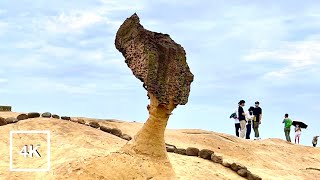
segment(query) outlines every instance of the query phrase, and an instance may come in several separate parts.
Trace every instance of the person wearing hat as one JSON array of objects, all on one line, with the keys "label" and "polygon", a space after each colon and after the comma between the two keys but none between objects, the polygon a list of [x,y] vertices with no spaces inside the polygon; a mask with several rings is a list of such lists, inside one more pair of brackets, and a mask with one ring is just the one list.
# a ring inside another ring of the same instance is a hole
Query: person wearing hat
[{"label": "person wearing hat", "polygon": [[253,116],[254,114],[253,123],[253,128],[255,136],[255,138],[253,139],[258,140],[262,138],[260,138],[259,129],[259,125],[261,124],[262,116],[262,110],[260,106],[259,108],[259,103],[257,100],[255,103],[255,106],[253,110]]},{"label": "person wearing hat", "polygon": [[244,111],[243,107],[245,106],[245,102],[246,101],[242,100],[237,104],[239,104],[238,111],[238,117],[240,124],[240,138],[244,138],[246,134],[246,124],[247,124],[245,111]]}]

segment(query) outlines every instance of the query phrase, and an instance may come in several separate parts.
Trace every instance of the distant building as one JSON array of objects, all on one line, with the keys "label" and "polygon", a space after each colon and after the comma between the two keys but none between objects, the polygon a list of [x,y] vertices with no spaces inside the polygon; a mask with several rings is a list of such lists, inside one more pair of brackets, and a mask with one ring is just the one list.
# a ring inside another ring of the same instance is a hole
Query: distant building
[{"label": "distant building", "polygon": [[0,111],[11,111],[12,107],[10,106],[0,106]]}]

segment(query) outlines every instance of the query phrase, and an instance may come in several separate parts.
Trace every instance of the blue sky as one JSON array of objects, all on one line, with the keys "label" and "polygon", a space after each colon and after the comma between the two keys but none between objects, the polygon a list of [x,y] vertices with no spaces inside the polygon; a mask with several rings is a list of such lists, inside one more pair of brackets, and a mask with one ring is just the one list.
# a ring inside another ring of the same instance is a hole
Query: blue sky
[{"label": "blue sky", "polygon": [[115,118],[130,121],[144,122],[148,116],[147,107],[148,99],[140,81],[133,76],[131,70],[127,67],[121,54],[114,47],[115,33],[123,21],[135,12],[140,16],[141,22],[146,29],[170,34],[173,39],[185,48],[187,55],[187,61],[195,77],[192,86],[188,104],[175,109],[169,121],[168,128],[197,128],[234,134],[234,121],[228,118],[237,105],[239,99],[246,99],[248,109],[256,100],[260,101],[263,112],[263,123],[261,127],[262,138],[284,138],[282,121],[284,113],[289,113],[293,120],[302,120],[309,124],[309,129],[302,134],[302,143],[310,146],[313,135],[320,134],[320,125],[319,121],[320,105],[316,102],[320,97],[320,86],[319,82],[320,72],[320,12],[320,2],[310,1],[245,1],[203,1],[162,0],[154,1],[94,0],[90,1],[71,0],[67,1],[57,0],[53,2],[43,1],[13,1],[0,1],[0,103],[12,105],[14,111],[37,111],[41,112],[48,111],[64,115],[103,118]]}]

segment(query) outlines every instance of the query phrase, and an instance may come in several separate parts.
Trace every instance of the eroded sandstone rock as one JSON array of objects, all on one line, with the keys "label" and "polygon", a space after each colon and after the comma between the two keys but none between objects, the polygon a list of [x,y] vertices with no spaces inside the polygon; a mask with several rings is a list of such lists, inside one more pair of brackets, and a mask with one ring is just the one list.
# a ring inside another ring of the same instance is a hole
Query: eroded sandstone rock
[{"label": "eroded sandstone rock", "polygon": [[5,119],[6,118],[0,117],[0,126],[6,125],[7,123]]},{"label": "eroded sandstone rock", "polygon": [[211,160],[215,163],[217,163],[222,164],[223,162],[223,157],[221,156],[217,156],[219,155],[212,154],[211,156]]},{"label": "eroded sandstone rock", "polygon": [[93,121],[91,122],[89,122],[89,126],[93,127],[94,128],[99,128],[100,126],[101,125],[97,122]]},{"label": "eroded sandstone rock", "polygon": [[122,133],[121,138],[126,140],[129,141],[133,138],[129,135],[127,134],[123,134]]},{"label": "eroded sandstone rock", "polygon": [[49,112],[46,112],[41,115],[41,116],[45,118],[51,118],[52,116],[53,115]]},{"label": "eroded sandstone rock", "polygon": [[80,124],[85,124],[86,123],[85,120],[81,119],[79,119],[76,121]]},{"label": "eroded sandstone rock", "polygon": [[64,120],[71,120],[71,117],[67,116],[61,116],[61,119]]},{"label": "eroded sandstone rock", "polygon": [[174,153],[181,154],[182,155],[186,155],[186,149],[180,148],[176,148],[174,151]]},{"label": "eroded sandstone rock", "polygon": [[191,156],[198,156],[199,150],[198,148],[192,147],[188,147],[186,150],[186,155]]},{"label": "eroded sandstone rock", "polygon": [[211,160],[211,155],[214,154],[214,151],[207,149],[201,149],[203,150],[199,151],[199,157],[202,157],[200,158]]},{"label": "eroded sandstone rock", "polygon": [[60,119],[60,116],[55,114],[54,115],[53,113],[52,118],[59,119]]},{"label": "eroded sandstone rock", "polygon": [[18,121],[19,120],[23,120],[28,119],[28,115],[26,114],[21,114],[17,116]]},{"label": "eroded sandstone rock", "polygon": [[190,85],[194,77],[190,70],[186,60],[186,53],[183,47],[171,39],[169,35],[150,31],[145,29],[140,23],[139,17],[135,14],[134,14],[121,25],[116,35],[115,46],[122,53],[126,60],[125,61],[136,77],[143,82],[143,87],[159,101],[159,104],[169,104],[170,99],[172,99],[174,104],[179,105],[177,104],[183,105],[187,103],[190,90]]},{"label": "eroded sandstone rock", "polygon": [[27,114],[28,118],[36,118],[40,117],[40,113],[36,112],[31,112]]}]

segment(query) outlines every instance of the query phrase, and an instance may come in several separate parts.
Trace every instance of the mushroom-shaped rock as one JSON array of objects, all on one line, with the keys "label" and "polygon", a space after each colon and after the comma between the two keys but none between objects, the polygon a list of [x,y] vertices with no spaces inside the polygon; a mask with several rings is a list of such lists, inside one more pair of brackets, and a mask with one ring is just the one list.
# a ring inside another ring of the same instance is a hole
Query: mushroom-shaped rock
[{"label": "mushroom-shaped rock", "polygon": [[123,134],[122,133],[121,138],[126,140],[129,141],[133,138],[129,135],[127,134]]},{"label": "mushroom-shaped rock", "polygon": [[199,151],[199,157],[202,157],[200,158],[211,160],[211,155],[215,153],[211,150],[207,149],[201,149],[203,150]]},{"label": "mushroom-shaped rock", "polygon": [[61,116],[61,119],[64,120],[71,120],[71,117],[67,116]]},{"label": "mushroom-shaped rock", "polygon": [[89,122],[89,126],[93,127],[94,128],[99,128],[100,126],[101,125],[97,122],[93,121],[91,122]]},{"label": "mushroom-shaped rock", "polygon": [[22,120],[28,119],[28,115],[26,114],[21,114],[17,116],[17,118],[19,121]]},{"label": "mushroom-shaped rock", "polygon": [[186,155],[186,149],[180,148],[176,148],[174,151],[174,153],[184,155]]},{"label": "mushroom-shaped rock", "polygon": [[231,167],[232,170],[236,172],[241,169],[247,169],[245,166],[238,163],[232,163],[230,167]]},{"label": "mushroom-shaped rock", "polygon": [[242,177],[247,177],[247,175],[249,171],[246,169],[240,169],[237,171],[238,172],[236,173]]},{"label": "mushroom-shaped rock", "polygon": [[55,114],[54,115],[53,113],[52,118],[59,119],[60,119],[60,116]]},{"label": "mushroom-shaped rock", "polygon": [[6,118],[0,117],[0,126],[6,125],[7,123],[5,119]]},{"label": "mushroom-shaped rock", "polygon": [[40,117],[40,113],[36,112],[31,112],[27,114],[28,116],[28,118],[36,118]]},{"label": "mushroom-shaped rock", "polygon": [[53,115],[49,112],[45,112],[44,114],[43,112],[41,116],[45,118],[51,118],[52,116]]},{"label": "mushroom-shaped rock", "polygon": [[222,164],[223,162],[223,157],[221,156],[217,156],[219,155],[212,154],[211,156],[211,160],[215,163],[217,163]]},{"label": "mushroom-shaped rock", "polygon": [[192,147],[188,147],[186,150],[186,155],[191,156],[198,156],[199,150],[198,148]]},{"label": "mushroom-shaped rock", "polygon": [[120,129],[116,128],[112,128],[110,131],[110,133],[116,136],[121,137],[122,133],[122,131]]},{"label": "mushroom-shaped rock", "polygon": [[17,118],[13,117],[9,117],[4,120],[8,123],[7,124],[15,123],[19,121]]},{"label": "mushroom-shaped rock", "polygon": [[84,119],[79,119],[76,121],[80,124],[85,124],[86,123]]},{"label": "mushroom-shaped rock", "polygon": [[105,131],[103,132],[111,133],[112,128],[111,128],[104,126],[100,126],[100,130]]},{"label": "mushroom-shaped rock", "polygon": [[[116,36],[115,45],[125,58],[126,65],[132,70],[135,77],[141,81],[145,89],[150,100],[150,103],[147,109],[149,112],[149,118],[140,131],[136,135],[133,141],[122,148],[122,151],[129,152],[133,152],[137,154],[149,157],[151,161],[159,161],[161,158],[166,169],[166,174],[161,174],[167,178],[176,177],[172,167],[169,161],[167,154],[165,150],[164,133],[169,117],[177,105],[185,105],[188,101],[190,90],[190,86],[194,78],[186,61],[186,53],[183,47],[171,39],[169,35],[150,31],[145,29],[140,23],[140,20],[136,13],[126,19],[117,32]],[[157,177],[159,174],[152,173],[150,169],[156,169],[160,167],[154,167],[144,171],[150,172],[149,176]]]}]

